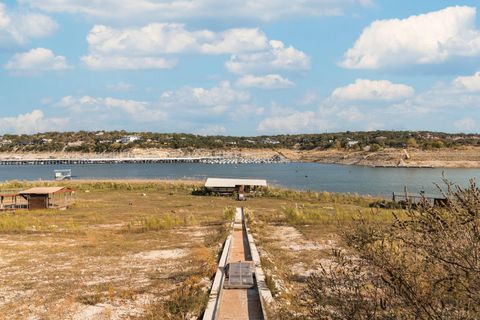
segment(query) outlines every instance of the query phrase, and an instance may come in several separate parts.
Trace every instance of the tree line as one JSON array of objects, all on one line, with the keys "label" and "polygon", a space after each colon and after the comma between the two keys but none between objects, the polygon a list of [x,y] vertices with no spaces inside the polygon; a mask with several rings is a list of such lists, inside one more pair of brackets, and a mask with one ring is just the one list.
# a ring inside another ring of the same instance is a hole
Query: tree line
[{"label": "tree line", "polygon": [[[480,134],[452,134],[439,132],[417,131],[393,131],[347,132],[312,134],[245,136],[205,136],[192,134],[114,131],[103,131],[97,132],[80,131],[76,132],[50,132],[27,135],[6,134],[0,137],[0,152],[93,152],[97,153],[112,152],[122,152],[137,148],[146,149],[150,148],[197,149],[275,148],[282,148],[302,150],[325,149],[377,151],[383,148],[417,148],[426,150],[444,148],[451,148],[463,146],[480,146]],[[133,137],[130,141],[127,137]]]}]

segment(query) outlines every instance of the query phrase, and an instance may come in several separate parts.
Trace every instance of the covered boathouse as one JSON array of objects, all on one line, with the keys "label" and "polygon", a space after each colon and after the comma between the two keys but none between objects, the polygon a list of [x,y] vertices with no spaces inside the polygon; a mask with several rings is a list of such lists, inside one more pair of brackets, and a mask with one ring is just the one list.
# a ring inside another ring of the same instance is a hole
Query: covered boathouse
[{"label": "covered boathouse", "polygon": [[74,200],[74,190],[66,187],[36,187],[13,193],[0,193],[0,210],[7,210],[26,209],[30,210],[49,209],[67,209],[69,205],[73,204]]},{"label": "covered boathouse", "polygon": [[247,193],[259,188],[263,187],[267,187],[267,181],[263,179],[247,179],[213,178],[208,178],[205,183],[205,187],[209,192],[219,194],[224,194],[228,195],[236,193],[240,194]]}]

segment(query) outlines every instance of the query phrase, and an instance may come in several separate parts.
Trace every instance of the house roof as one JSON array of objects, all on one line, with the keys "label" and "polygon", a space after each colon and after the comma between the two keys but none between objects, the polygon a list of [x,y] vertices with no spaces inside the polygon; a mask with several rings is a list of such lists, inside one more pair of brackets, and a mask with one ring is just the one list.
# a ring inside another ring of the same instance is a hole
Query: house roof
[{"label": "house roof", "polygon": [[262,186],[266,187],[267,185],[267,181],[263,179],[235,179],[215,178],[208,178],[205,183],[205,187],[233,187],[242,185],[247,186]]},{"label": "house roof", "polygon": [[70,189],[65,187],[35,187],[19,192],[20,195],[31,195],[50,194],[61,193],[65,192],[69,192],[74,191]]}]

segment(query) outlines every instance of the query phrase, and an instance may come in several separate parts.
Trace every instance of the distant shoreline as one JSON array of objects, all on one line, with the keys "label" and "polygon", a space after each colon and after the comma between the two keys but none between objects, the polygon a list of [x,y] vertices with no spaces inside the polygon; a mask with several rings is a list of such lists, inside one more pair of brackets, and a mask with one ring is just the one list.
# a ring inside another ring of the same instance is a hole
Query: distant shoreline
[{"label": "distant shoreline", "polygon": [[480,147],[466,147],[455,149],[446,148],[435,150],[405,149],[397,149],[389,148],[374,152],[364,151],[324,150],[264,149],[235,149],[221,150],[199,149],[190,150],[174,149],[133,149],[129,152],[96,154],[92,153],[69,153],[65,152],[49,153],[32,152],[24,153],[0,153],[0,161],[10,160],[17,161],[55,160],[89,159],[106,159],[113,162],[123,160],[128,163],[129,158],[133,163],[135,160],[148,159],[158,162],[172,158],[193,158],[197,159],[204,158],[211,158],[224,159],[225,161],[206,161],[202,163],[273,163],[286,161],[295,162],[353,165],[373,167],[392,168],[480,168]]}]

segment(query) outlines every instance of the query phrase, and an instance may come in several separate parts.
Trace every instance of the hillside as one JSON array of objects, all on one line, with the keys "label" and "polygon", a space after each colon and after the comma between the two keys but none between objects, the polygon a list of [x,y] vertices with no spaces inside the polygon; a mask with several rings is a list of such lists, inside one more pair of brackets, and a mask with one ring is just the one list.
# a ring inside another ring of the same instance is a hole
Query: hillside
[{"label": "hillside", "polygon": [[32,135],[5,135],[0,138],[0,159],[57,159],[80,158],[131,158],[148,157],[155,158],[178,157],[217,157],[251,159],[270,159],[274,157],[287,159],[296,162],[314,162],[353,165],[397,167],[409,167],[480,168],[480,135],[471,135],[422,132],[396,132],[386,131],[364,132],[349,132],[330,134],[266,136],[253,137],[203,136],[180,134],[110,132],[47,133]]},{"label": "hillside", "polygon": [[327,150],[376,151],[386,148],[402,149],[407,147],[428,150],[467,146],[480,146],[480,134],[451,134],[435,132],[383,131],[327,133],[246,137],[230,136],[204,136],[178,133],[172,134],[165,133],[113,131],[109,132],[104,131],[92,132],[78,131],[80,132],[50,132],[31,135],[14,135],[6,134],[0,137],[0,152],[87,152],[94,153],[125,152],[134,149],[186,149],[191,151],[195,149],[224,150],[236,150],[240,148],[255,149]]}]

